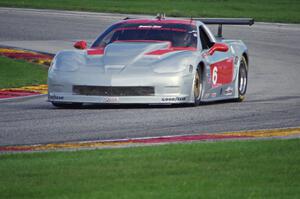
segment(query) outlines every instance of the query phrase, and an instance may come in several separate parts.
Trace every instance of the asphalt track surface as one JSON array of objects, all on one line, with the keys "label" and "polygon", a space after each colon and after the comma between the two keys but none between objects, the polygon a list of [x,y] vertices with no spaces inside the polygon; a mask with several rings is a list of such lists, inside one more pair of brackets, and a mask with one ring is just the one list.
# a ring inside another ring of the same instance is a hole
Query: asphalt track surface
[{"label": "asphalt track surface", "polygon": [[[250,130],[291,127],[300,127],[300,25],[278,24],[256,23],[253,27],[241,26],[229,26],[224,28],[224,36],[228,38],[241,39],[248,45],[250,54],[250,66],[248,90],[246,99],[243,103],[225,102],[208,104],[197,107],[162,106],[88,106],[81,109],[59,109],[46,102],[46,97],[31,98],[22,100],[6,102],[0,102],[0,146],[75,141],[117,139],[169,135],[196,134]],[[9,45],[50,52],[54,52],[63,48],[71,48],[71,43],[76,40],[81,39],[93,40],[106,26],[124,17],[124,15],[98,14],[74,12],[28,10],[16,9],[0,9],[0,44]]]}]

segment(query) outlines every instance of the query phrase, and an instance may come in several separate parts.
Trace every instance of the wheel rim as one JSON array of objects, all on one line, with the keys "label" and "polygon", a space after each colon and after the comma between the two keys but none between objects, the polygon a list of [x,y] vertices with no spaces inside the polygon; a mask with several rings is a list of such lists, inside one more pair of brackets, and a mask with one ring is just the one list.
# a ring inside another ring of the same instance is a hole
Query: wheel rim
[{"label": "wheel rim", "polygon": [[247,72],[244,65],[241,65],[241,67],[239,73],[239,93],[242,95],[244,95],[246,91],[247,87]]},{"label": "wheel rim", "polygon": [[197,71],[195,75],[194,88],[194,95],[195,99],[199,100],[198,99],[200,98],[202,86],[200,81],[200,77],[198,72]]}]

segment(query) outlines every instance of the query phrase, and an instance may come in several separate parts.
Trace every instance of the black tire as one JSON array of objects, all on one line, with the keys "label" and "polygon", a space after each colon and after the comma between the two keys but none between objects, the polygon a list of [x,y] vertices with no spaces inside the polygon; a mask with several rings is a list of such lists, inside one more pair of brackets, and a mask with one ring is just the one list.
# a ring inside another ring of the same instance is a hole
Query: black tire
[{"label": "black tire", "polygon": [[59,108],[80,108],[82,105],[82,103],[64,103],[56,102],[52,102],[52,105]]},{"label": "black tire", "polygon": [[244,57],[242,57],[242,58],[239,69],[238,82],[238,96],[237,101],[240,102],[244,101],[247,89],[248,79],[248,68],[247,63]]},{"label": "black tire", "polygon": [[203,86],[202,79],[202,72],[200,67],[198,67],[196,72],[195,75],[193,85],[194,102],[194,106],[196,106],[200,105],[201,101],[202,90]]}]

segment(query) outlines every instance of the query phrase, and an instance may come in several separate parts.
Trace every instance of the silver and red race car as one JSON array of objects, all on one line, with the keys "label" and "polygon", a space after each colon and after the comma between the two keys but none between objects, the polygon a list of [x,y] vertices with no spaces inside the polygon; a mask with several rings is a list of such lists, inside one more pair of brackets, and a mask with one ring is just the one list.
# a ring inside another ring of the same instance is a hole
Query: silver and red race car
[{"label": "silver and red race car", "polygon": [[[244,43],[239,40],[228,40],[222,38],[222,25],[250,25],[254,23],[253,19],[168,19],[160,16],[153,19],[125,19],[112,25],[99,36],[88,49],[85,41],[75,42],[75,50],[66,50],[58,52],[52,62],[48,75],[48,99],[53,105],[58,106],[80,105],[84,103],[117,104],[168,104],[187,103],[198,105],[202,102],[231,99],[242,101],[245,96],[247,88],[249,64],[248,51]],[[218,35],[214,36],[206,24],[219,24]]]}]

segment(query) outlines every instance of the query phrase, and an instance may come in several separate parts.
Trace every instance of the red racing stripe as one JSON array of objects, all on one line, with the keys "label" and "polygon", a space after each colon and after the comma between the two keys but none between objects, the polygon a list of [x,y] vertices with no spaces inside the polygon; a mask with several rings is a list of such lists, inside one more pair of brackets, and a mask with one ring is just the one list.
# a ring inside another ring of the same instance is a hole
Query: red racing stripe
[{"label": "red racing stripe", "polygon": [[172,48],[164,49],[157,50],[147,53],[145,54],[147,55],[161,55],[172,52],[181,51],[196,51],[196,48],[192,47],[170,47]]},{"label": "red racing stripe", "polygon": [[87,54],[90,55],[103,55],[104,53],[104,49],[100,48],[101,49],[91,49],[87,50]]}]

